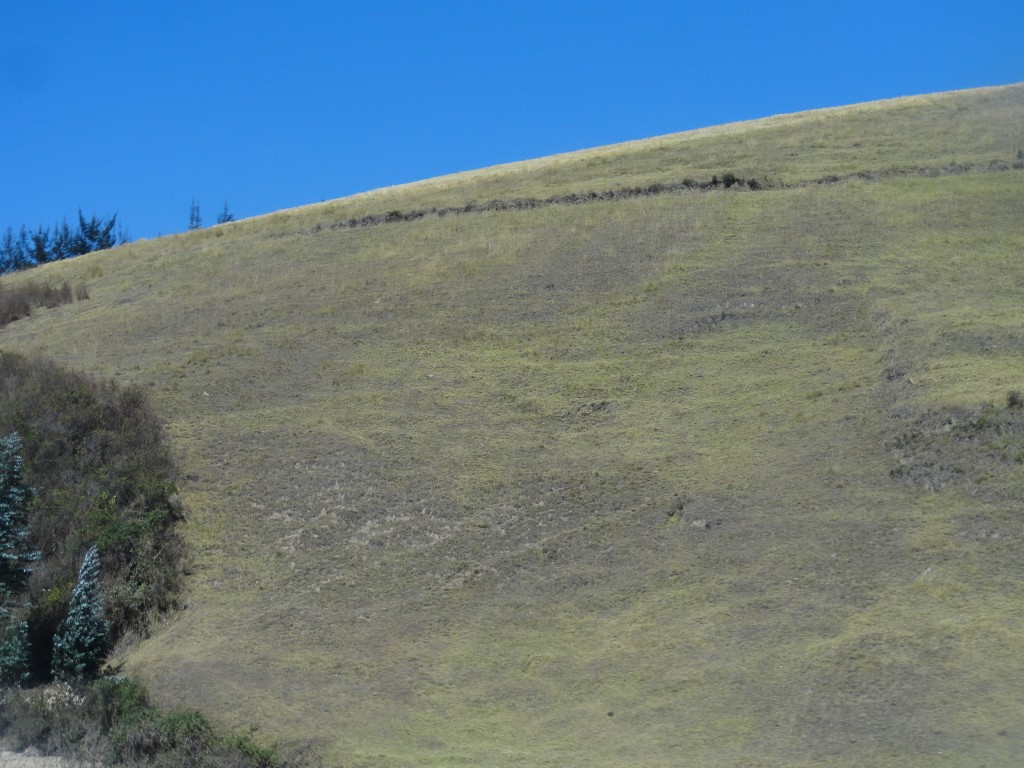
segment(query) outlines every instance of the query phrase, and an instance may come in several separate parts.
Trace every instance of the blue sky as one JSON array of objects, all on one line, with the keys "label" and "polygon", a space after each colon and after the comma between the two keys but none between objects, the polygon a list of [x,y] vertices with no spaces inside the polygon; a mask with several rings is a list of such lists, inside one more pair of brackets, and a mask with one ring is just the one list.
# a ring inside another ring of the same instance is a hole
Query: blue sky
[{"label": "blue sky", "polygon": [[1024,3],[1019,0],[960,2],[728,2],[442,2],[197,2],[1,0],[0,10],[0,227],[50,225],[77,212],[116,215],[133,239],[184,231],[193,197],[209,225],[226,202],[239,218],[437,175],[744,119],[912,94],[1024,81]]}]

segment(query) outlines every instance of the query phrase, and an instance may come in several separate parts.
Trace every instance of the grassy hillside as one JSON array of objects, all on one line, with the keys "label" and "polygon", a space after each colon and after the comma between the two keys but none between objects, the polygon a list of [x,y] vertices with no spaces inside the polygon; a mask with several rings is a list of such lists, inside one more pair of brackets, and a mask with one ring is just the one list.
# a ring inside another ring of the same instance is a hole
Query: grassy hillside
[{"label": "grassy hillside", "polygon": [[[51,355],[78,367],[151,387],[181,465],[193,562],[185,608],[124,657],[168,703],[185,700],[237,725],[255,721],[269,737],[317,739],[329,761],[358,766],[945,766],[1018,764],[1024,756],[1024,597],[1018,587],[1024,560],[1024,412],[1007,393],[1024,389],[1024,170],[1012,167],[1024,145],[1024,85],[913,98],[768,119],[453,176],[93,254],[8,278],[86,283],[90,300],[43,311],[0,329],[0,348]],[[515,211],[488,211],[353,228],[335,226],[362,216],[719,177],[728,172],[765,181],[766,189],[720,188]]]}]

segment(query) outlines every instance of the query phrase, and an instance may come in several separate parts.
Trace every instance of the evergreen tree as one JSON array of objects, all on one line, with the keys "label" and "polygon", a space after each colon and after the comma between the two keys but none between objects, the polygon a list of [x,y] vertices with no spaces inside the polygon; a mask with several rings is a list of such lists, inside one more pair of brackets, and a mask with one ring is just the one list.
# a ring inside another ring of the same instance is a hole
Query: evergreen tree
[{"label": "evergreen tree", "polygon": [[23,462],[20,437],[16,432],[0,440],[0,599],[5,604],[0,606],[0,684],[13,685],[26,682],[29,672],[29,652],[28,629],[26,622],[18,620],[6,604],[10,603],[14,594],[24,589],[30,573],[28,564],[38,559],[40,554],[29,545],[28,509],[33,493],[22,481]]},{"label": "evergreen tree", "polygon": [[54,261],[67,259],[76,255],[75,250],[75,236],[65,219],[60,226],[55,225],[54,230],[51,247],[51,256]]},{"label": "evergreen tree", "polygon": [[0,274],[5,274],[14,271],[14,240],[12,228],[8,227],[2,240],[0,240]]},{"label": "evergreen tree", "polygon": [[0,274],[21,270],[33,265],[32,252],[28,231],[22,226],[16,238],[13,231],[9,226],[0,244]]},{"label": "evergreen tree", "polygon": [[36,265],[43,264],[52,260],[52,246],[49,231],[40,226],[36,231],[31,234],[32,249],[32,258]]},{"label": "evergreen tree", "polygon": [[22,225],[15,247],[16,258],[15,263],[15,270],[25,269],[33,265],[31,254],[32,252],[28,231],[24,225]]},{"label": "evergreen tree", "polygon": [[228,206],[228,203],[225,199],[224,206],[222,212],[218,215],[217,222],[218,224],[222,224],[234,221],[234,217],[231,213]]},{"label": "evergreen tree", "polygon": [[194,198],[191,204],[190,211],[189,224],[188,229],[193,230],[200,229],[202,225],[199,206],[196,200]]},{"label": "evergreen tree", "polygon": [[28,627],[27,622],[17,620],[13,613],[5,608],[0,608],[0,685],[18,685],[24,683],[28,680],[30,672],[29,663],[29,650]]},{"label": "evergreen tree", "polygon": [[62,225],[55,226],[52,235],[49,230],[41,226],[34,231],[29,231],[23,225],[16,237],[14,230],[9,227],[0,242],[0,275],[53,261],[61,260],[112,247],[129,241],[125,233],[117,224],[116,214],[108,219],[103,219],[94,215],[87,220],[80,210],[78,216],[79,225],[77,231],[73,231],[65,220]]},{"label": "evergreen tree", "polygon": [[55,678],[67,680],[86,681],[96,677],[106,657],[108,650],[108,634],[109,626],[102,614],[102,596],[100,591],[99,574],[100,565],[98,549],[94,546],[87,551],[79,572],[78,581],[72,593],[67,616],[61,623],[53,640],[53,673]]},{"label": "evergreen tree", "polygon": [[22,482],[23,463],[20,436],[15,432],[0,440],[0,594],[5,598],[24,589],[30,573],[28,564],[40,558],[40,553],[32,549],[29,542],[28,515],[28,506],[33,494],[32,490]]},{"label": "evergreen tree", "polygon": [[79,221],[79,231],[76,236],[74,246],[75,255],[82,255],[93,251],[111,248],[116,244],[116,237],[112,234],[116,223],[116,214],[105,222],[94,215],[90,219],[86,220],[79,209],[78,217]]}]

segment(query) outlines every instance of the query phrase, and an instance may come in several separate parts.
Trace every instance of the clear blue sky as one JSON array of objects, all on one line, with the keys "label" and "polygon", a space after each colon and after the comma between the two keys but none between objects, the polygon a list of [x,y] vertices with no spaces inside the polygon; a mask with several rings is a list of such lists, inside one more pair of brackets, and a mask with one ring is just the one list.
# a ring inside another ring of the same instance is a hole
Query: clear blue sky
[{"label": "clear blue sky", "polygon": [[166,1],[0,0],[0,228],[51,224],[78,211],[117,216],[134,239],[186,230],[191,199],[199,201],[204,224],[212,224],[226,199],[238,218],[446,173],[767,115],[914,94],[1024,81],[1024,4],[1023,0],[810,2],[558,2],[462,2]]}]

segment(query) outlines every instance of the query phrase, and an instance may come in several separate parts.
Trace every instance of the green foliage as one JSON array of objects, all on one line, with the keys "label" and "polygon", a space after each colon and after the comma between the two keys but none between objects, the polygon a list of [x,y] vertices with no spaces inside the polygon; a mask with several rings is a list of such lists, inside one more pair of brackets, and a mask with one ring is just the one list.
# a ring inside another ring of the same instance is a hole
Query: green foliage
[{"label": "green foliage", "polygon": [[88,514],[83,534],[96,542],[96,547],[101,551],[122,551],[131,547],[132,543],[143,536],[146,528],[145,521],[131,519],[127,520],[118,514],[116,497],[106,492],[102,492],[98,496],[92,509]]},{"label": "green foliage", "polygon": [[27,622],[17,620],[10,610],[0,607],[0,684],[7,685],[18,685],[27,681],[29,677],[29,651],[28,628]]},{"label": "green foliage", "polygon": [[94,215],[87,220],[79,210],[78,214],[79,224],[79,230],[72,243],[72,249],[75,255],[83,255],[92,251],[108,249],[117,244],[118,238],[113,232],[116,221],[116,214],[107,220],[100,219]]},{"label": "green foliage", "polygon": [[114,641],[128,631],[145,631],[149,615],[172,606],[180,577],[181,542],[174,525],[181,515],[175,495],[174,466],[162,436],[161,427],[141,389],[100,382],[47,361],[0,353],[0,379],[6,383],[0,391],[0,433],[17,430],[22,437],[25,479],[38,489],[29,519],[32,540],[43,556],[27,586],[32,606],[28,617],[36,672],[44,677],[50,672],[49,641],[64,615],[64,600],[74,582],[83,553],[96,544],[103,564],[106,615]]},{"label": "green foliage", "polygon": [[21,440],[16,432],[0,440],[0,597],[19,592],[24,588],[30,573],[28,564],[38,559],[40,553],[32,548],[29,540],[28,507],[33,495],[32,489],[25,485],[22,478],[24,462],[21,453]]},{"label": "green foliage", "polygon": [[98,549],[94,546],[86,554],[80,570],[77,584],[72,594],[67,615],[61,623],[53,640],[53,673],[55,678],[79,681],[93,679],[98,673],[109,651],[109,625],[103,616],[102,596],[100,589],[100,565]]}]

